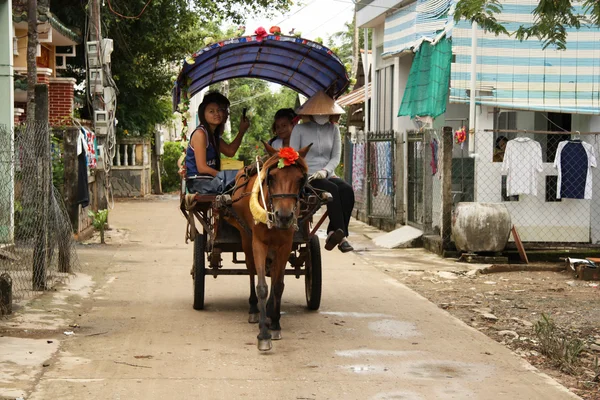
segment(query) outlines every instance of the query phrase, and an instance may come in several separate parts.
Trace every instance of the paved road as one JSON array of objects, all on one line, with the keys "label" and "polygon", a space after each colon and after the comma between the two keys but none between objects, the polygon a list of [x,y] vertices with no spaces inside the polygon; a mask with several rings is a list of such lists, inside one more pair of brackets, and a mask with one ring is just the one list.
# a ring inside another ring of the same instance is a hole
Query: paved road
[{"label": "paved road", "polygon": [[193,311],[190,271],[192,246],[183,244],[184,221],[178,213],[176,200],[119,202],[110,216],[115,226],[129,231],[128,237],[105,262],[106,276],[96,278],[99,289],[88,300],[87,310],[76,321],[82,328],[62,343],[28,398],[33,400],[64,399],[432,399],[562,399],[577,398],[548,378],[538,373],[507,349],[459,321],[377,269],[361,255],[324,252],[324,290],[320,313],[305,310],[304,283],[288,276],[284,295],[283,340],[275,342],[271,353],[259,353],[256,348],[257,325],[247,324],[247,277],[221,277],[207,280],[206,311]]}]

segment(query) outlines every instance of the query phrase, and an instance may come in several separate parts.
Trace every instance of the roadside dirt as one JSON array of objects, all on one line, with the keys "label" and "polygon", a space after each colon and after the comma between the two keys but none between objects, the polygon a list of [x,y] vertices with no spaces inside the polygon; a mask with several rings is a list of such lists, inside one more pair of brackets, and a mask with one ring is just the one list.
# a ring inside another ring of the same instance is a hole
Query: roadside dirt
[{"label": "roadside dirt", "polygon": [[[507,272],[488,274],[481,274],[457,262],[455,270],[429,271],[386,271],[391,275],[461,320],[508,347],[545,373],[555,378],[572,391],[586,400],[600,400],[599,366],[600,348],[600,283],[577,280],[569,272]],[[543,354],[542,345],[543,337],[536,333],[536,323],[543,320],[543,314],[551,318],[558,329],[554,337],[581,340],[583,348],[572,371]]]}]

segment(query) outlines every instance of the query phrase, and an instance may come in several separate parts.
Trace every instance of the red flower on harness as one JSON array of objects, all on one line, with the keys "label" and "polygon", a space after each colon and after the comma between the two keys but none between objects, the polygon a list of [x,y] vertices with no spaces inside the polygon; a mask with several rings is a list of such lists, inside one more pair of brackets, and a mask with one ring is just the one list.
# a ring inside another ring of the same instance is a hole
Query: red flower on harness
[{"label": "red flower on harness", "polygon": [[275,35],[277,36],[281,35],[281,28],[277,26],[272,26],[269,31],[270,33]]},{"label": "red flower on harness", "polygon": [[285,147],[280,149],[278,154],[280,158],[278,164],[278,168],[283,168],[294,164],[299,157],[299,155],[297,151],[290,147]]}]

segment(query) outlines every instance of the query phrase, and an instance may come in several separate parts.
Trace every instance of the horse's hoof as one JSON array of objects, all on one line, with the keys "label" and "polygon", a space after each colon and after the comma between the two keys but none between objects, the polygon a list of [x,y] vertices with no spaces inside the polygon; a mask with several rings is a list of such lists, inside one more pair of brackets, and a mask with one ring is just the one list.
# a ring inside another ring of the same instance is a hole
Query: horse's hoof
[{"label": "horse's hoof", "polygon": [[250,314],[249,315],[248,322],[252,324],[258,323],[259,322],[259,318],[260,314],[258,313],[252,313]]},{"label": "horse's hoof", "polygon": [[281,330],[273,330],[271,331],[270,331],[272,339],[273,340],[281,340],[282,338]]},{"label": "horse's hoof", "polygon": [[272,343],[271,339],[259,339],[258,342],[258,350],[261,351],[270,351],[272,348]]}]

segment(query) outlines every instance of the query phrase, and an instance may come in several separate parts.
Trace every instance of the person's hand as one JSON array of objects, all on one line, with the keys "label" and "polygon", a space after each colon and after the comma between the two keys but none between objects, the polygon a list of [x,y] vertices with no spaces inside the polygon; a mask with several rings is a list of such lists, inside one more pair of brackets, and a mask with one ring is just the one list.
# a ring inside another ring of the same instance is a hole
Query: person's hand
[{"label": "person's hand", "polygon": [[183,179],[186,175],[186,167],[184,163],[179,169],[178,172],[178,173]]},{"label": "person's hand", "polygon": [[316,172],[308,179],[312,180],[319,179],[325,179],[327,176],[327,171],[325,170],[320,170]]},{"label": "person's hand", "polygon": [[246,133],[250,126],[250,122],[248,118],[247,117],[245,118],[242,116],[240,120],[239,131],[242,135]]}]

